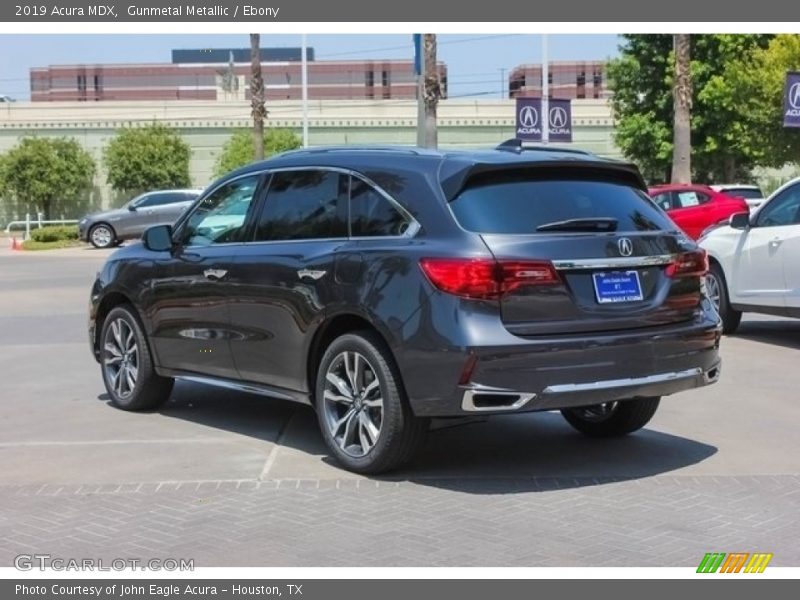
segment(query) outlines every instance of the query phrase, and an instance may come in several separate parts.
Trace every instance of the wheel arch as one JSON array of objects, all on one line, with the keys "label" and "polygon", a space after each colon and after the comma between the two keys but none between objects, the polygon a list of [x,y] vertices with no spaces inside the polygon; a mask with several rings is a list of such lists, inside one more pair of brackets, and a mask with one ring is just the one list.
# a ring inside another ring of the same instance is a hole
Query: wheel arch
[{"label": "wheel arch", "polygon": [[115,308],[122,305],[128,305],[138,314],[130,298],[123,293],[118,291],[113,291],[106,294],[99,303],[96,310],[94,318],[95,324],[93,346],[96,356],[99,351],[99,341],[103,324],[108,314]]},{"label": "wheel arch", "polygon": [[316,381],[317,369],[324,352],[333,341],[340,336],[354,331],[365,330],[371,331],[378,335],[385,344],[393,359],[397,362],[386,334],[372,322],[362,315],[351,312],[346,312],[330,316],[318,327],[309,346],[306,361],[306,377],[309,393],[313,397]]}]

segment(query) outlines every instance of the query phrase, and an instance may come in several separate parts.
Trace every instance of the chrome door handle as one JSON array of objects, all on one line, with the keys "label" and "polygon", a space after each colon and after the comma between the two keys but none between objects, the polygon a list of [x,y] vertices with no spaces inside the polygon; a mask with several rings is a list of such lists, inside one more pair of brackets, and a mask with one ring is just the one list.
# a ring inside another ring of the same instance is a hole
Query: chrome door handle
[{"label": "chrome door handle", "polygon": [[769,245],[772,247],[776,247],[780,245],[782,243],[782,239],[776,237],[769,241]]},{"label": "chrome door handle", "polygon": [[227,273],[227,270],[221,269],[206,269],[203,273],[204,277],[209,280],[214,281],[218,281],[225,277]]}]

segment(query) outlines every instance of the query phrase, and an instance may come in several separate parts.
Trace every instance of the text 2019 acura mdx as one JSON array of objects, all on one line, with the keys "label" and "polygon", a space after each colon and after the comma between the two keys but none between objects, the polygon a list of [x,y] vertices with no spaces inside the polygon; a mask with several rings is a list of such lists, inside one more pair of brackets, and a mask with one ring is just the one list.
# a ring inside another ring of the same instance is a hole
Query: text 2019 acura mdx
[{"label": "text 2019 acura mdx", "polygon": [[314,405],[329,451],[350,470],[374,474],[403,464],[422,443],[430,418],[560,410],[571,425],[590,436],[620,436],[645,426],[656,410],[660,397],[715,382],[719,372],[720,317],[704,293],[705,253],[681,233],[660,208],[648,199],[644,182],[634,166],[575,151],[524,147],[512,142],[492,151],[441,152],[407,148],[334,148],[293,151],[241,169],[214,183],[175,225],[148,229],[143,242],[116,251],[101,270],[91,292],[90,343],[113,405],[129,410],[152,409],[167,400],[175,377],[233,387]]}]

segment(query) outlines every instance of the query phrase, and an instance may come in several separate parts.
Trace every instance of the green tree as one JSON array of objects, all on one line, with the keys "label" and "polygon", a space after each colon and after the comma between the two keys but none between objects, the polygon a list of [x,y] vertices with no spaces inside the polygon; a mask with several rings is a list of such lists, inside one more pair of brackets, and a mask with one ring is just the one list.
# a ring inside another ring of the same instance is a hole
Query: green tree
[{"label": "green tree", "polygon": [[28,137],[22,139],[0,159],[0,186],[5,196],[20,211],[41,211],[48,220],[57,211],[75,216],[79,202],[91,189],[96,168],[93,158],[74,138],[54,138]]},{"label": "green tree", "polygon": [[190,183],[189,166],[191,151],[189,146],[176,131],[161,124],[154,123],[143,127],[121,129],[105,148],[104,161],[107,171],[107,181],[113,189],[128,193],[137,193],[157,189],[189,187]]},{"label": "green tree", "polygon": [[759,166],[780,167],[788,163],[800,163],[800,130],[783,127],[784,93],[786,74],[790,71],[800,71],[800,35],[777,35],[768,46],[729,64],[723,76],[729,86],[734,90],[730,102],[749,117],[745,123],[736,124],[731,134],[756,157]]},{"label": "green tree", "polygon": [[[218,177],[254,161],[253,139],[251,130],[236,130],[224,145],[215,163],[214,174]],[[286,129],[268,129],[264,136],[264,154],[268,157],[275,154],[301,147],[303,141],[293,132]]]},{"label": "green tree", "polygon": [[[749,116],[735,100],[738,92],[725,73],[729,66],[757,53],[768,45],[772,35],[710,35],[691,35],[691,74],[692,88],[691,107],[691,162],[694,181],[733,179],[744,175],[759,161],[759,156],[750,145],[737,136],[736,131],[750,127]],[[612,106],[617,124],[616,142],[626,157],[638,163],[647,179],[654,181],[670,180],[673,148],[673,104],[674,66],[673,35],[625,35],[619,57],[609,63],[609,79],[614,92]]]}]

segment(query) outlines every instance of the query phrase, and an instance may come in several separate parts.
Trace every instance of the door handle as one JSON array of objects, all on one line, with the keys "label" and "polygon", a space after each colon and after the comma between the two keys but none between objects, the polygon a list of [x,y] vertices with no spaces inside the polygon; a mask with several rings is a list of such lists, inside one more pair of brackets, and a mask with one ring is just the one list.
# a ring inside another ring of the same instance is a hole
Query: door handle
[{"label": "door handle", "polygon": [[211,281],[218,281],[225,277],[227,273],[227,270],[221,269],[206,269],[203,273],[205,278]]},{"label": "door handle", "polygon": [[777,247],[781,244],[783,240],[780,238],[776,237],[769,241],[769,246],[773,248]]}]

